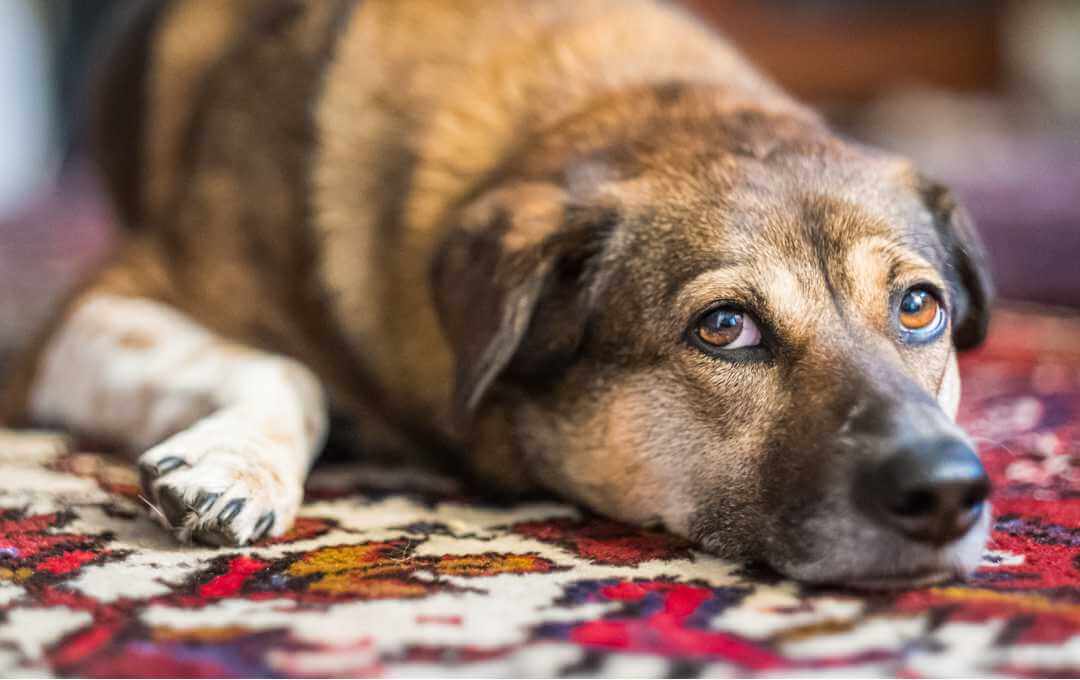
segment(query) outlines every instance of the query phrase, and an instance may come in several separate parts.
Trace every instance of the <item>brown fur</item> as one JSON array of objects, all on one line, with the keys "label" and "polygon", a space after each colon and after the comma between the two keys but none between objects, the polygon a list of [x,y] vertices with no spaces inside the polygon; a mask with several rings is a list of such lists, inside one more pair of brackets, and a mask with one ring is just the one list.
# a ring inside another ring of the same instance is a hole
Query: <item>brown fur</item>
[{"label": "brown fur", "polygon": [[[972,346],[984,333],[988,287],[972,227],[944,190],[920,178],[906,161],[841,140],[742,61],[728,43],[676,9],[650,1],[337,0],[315,3],[280,0],[226,3],[177,0],[158,12],[138,44],[149,45],[137,110],[139,123],[127,163],[110,161],[110,185],[133,227],[116,260],[88,288],[163,300],[235,342],[288,354],[313,369],[373,447],[463,449],[480,473],[511,487],[539,483],[620,518],[665,524],[721,552],[787,564],[819,549],[788,533],[788,523],[834,472],[820,469],[858,407],[878,414],[898,396],[955,402],[955,358],[949,341],[918,349],[895,342],[895,292],[915,283],[934,284],[949,297],[957,345]],[[728,366],[688,346],[686,325],[717,299],[756,309],[778,349],[768,360]],[[10,393],[9,412],[18,414],[33,380],[33,355]],[[106,114],[104,139],[118,139]]]}]

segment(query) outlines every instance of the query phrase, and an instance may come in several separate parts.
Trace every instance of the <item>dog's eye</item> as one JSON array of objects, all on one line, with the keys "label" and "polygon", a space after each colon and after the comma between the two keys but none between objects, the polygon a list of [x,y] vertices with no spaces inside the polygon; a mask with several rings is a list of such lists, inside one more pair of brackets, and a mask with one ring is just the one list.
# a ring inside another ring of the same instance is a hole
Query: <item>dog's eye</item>
[{"label": "dog's eye", "polygon": [[907,339],[916,342],[924,342],[933,339],[944,326],[945,318],[944,309],[934,294],[925,288],[915,287],[906,291],[899,305],[899,323]]},{"label": "dog's eye", "polygon": [[751,317],[738,310],[730,308],[718,308],[702,316],[698,322],[695,331],[698,340],[709,348],[722,349],[733,349],[758,346],[761,340],[761,334],[757,325]]}]

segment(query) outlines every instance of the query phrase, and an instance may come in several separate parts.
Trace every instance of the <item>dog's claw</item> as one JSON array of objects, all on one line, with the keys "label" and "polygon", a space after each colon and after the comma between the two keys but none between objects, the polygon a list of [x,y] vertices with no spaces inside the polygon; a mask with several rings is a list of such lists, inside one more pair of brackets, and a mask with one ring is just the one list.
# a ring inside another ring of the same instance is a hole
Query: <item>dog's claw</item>
[{"label": "dog's claw", "polygon": [[221,493],[210,493],[203,491],[198,494],[191,508],[192,511],[199,515],[202,515],[209,511],[216,501],[221,497]]},{"label": "dog's claw", "polygon": [[154,482],[159,478],[182,467],[190,466],[186,461],[176,456],[169,456],[155,463],[139,463],[138,470],[142,488],[152,494]]},{"label": "dog's claw", "polygon": [[189,465],[184,459],[173,456],[171,457],[167,457],[161,460],[156,464],[155,469],[156,476],[162,476],[178,468]]},{"label": "dog's claw", "polygon": [[275,513],[271,511],[263,515],[258,521],[253,529],[252,542],[256,542],[264,538],[265,536],[273,526],[275,518]]},{"label": "dog's claw", "polygon": [[218,521],[223,524],[226,524],[232,521],[243,510],[246,500],[241,498],[229,501],[220,512],[218,516]]}]

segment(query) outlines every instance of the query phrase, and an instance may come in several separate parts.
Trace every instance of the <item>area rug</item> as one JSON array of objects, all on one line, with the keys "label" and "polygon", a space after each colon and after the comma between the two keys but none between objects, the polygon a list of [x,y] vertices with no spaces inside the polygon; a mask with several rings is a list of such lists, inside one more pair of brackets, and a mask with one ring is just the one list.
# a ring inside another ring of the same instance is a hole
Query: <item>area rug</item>
[{"label": "area rug", "polygon": [[966,391],[960,418],[976,438],[994,482],[995,529],[981,566],[972,580],[883,595],[805,587],[712,558],[670,535],[626,527],[551,500],[504,505],[464,496],[453,481],[412,470],[339,465],[318,468],[297,526],[286,537],[243,549],[180,548],[158,529],[139,500],[135,474],[125,462],[89,452],[67,451],[57,438],[6,433],[0,442],[0,675],[119,676],[591,676],[882,675],[893,676],[1080,676],[1080,319],[1015,309],[998,314],[988,346],[962,360]]}]

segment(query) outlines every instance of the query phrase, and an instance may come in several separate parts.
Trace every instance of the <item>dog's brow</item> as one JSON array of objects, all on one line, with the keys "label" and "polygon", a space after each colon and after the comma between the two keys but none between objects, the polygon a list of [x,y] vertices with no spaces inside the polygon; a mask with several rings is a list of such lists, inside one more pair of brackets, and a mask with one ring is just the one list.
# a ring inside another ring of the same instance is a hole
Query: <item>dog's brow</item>
[{"label": "dog's brow", "polygon": [[757,279],[758,270],[747,262],[714,267],[686,279],[683,285],[677,288],[671,305],[683,316],[695,313],[700,305],[719,300],[740,300],[760,305],[764,302],[754,284]]},{"label": "dog's brow", "polygon": [[664,290],[664,303],[669,306],[678,304],[683,292],[687,290],[693,282],[713,272],[733,271],[748,268],[750,264],[747,260],[739,258],[717,258],[703,264],[699,263],[692,269],[686,269],[680,272],[672,272],[671,278]]},{"label": "dog's brow", "polygon": [[878,236],[873,236],[862,239],[854,244],[848,251],[846,263],[849,272],[855,281],[875,280],[887,285],[904,276],[921,275],[930,279],[934,284],[943,285],[936,266],[914,250],[892,240]]}]

